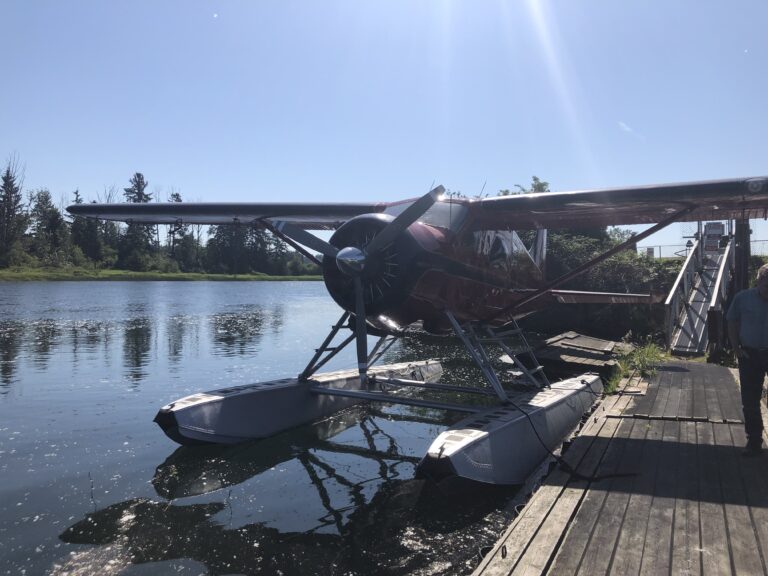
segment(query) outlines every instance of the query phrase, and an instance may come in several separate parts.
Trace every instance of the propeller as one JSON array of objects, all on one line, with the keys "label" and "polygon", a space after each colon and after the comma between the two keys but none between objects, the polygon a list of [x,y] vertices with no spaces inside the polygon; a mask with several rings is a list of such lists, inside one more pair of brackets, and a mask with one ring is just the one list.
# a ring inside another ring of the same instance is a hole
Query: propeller
[{"label": "propeller", "polygon": [[437,199],[444,191],[444,186],[438,186],[417,200],[396,217],[387,227],[374,237],[367,247],[367,251],[372,254],[376,253],[394,241],[397,236],[415,222],[434,204]]},{"label": "propeller", "polygon": [[396,217],[367,244],[361,247],[349,246],[339,249],[299,227],[284,221],[274,221],[274,227],[282,234],[330,258],[334,258],[339,269],[346,275],[352,278],[355,294],[355,330],[358,366],[362,386],[367,385],[367,334],[363,279],[367,263],[373,260],[391,244],[403,232],[420,218],[437,200],[444,191],[443,186],[438,186],[415,201]]}]

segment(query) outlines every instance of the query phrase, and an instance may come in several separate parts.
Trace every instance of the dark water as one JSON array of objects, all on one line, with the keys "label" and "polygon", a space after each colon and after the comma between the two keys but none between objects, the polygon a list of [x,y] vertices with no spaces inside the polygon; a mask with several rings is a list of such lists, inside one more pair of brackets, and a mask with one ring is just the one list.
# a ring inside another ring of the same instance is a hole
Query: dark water
[{"label": "dark water", "polygon": [[[436,435],[457,416],[404,407],[357,407],[323,422],[266,440],[228,448],[179,448],[151,422],[159,406],[192,392],[298,374],[340,313],[320,283],[258,283],[74,282],[70,283],[0,283],[0,574],[465,574],[478,562],[477,550],[493,543],[510,518],[504,508],[512,494],[485,490],[462,497],[446,496],[413,475],[416,463]],[[454,350],[412,341],[397,345],[384,360],[390,362],[448,355],[455,373],[463,369]],[[354,366],[352,349],[328,369]]]}]

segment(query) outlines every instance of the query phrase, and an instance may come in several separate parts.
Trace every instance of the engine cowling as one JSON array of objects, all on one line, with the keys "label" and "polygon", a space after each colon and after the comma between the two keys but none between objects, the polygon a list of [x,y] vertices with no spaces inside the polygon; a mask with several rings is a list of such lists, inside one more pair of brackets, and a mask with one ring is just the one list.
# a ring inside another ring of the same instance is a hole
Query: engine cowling
[{"label": "engine cowling", "polygon": [[[399,234],[394,241],[374,254],[367,254],[365,249],[372,239],[393,220],[392,216],[384,214],[366,214],[351,219],[342,225],[330,238],[329,243],[341,250],[352,248],[359,250],[365,255],[365,265],[359,275],[363,286],[363,293],[366,315],[370,317],[385,314],[401,305],[406,301],[419,273],[416,264],[422,249],[410,231],[406,230]],[[323,258],[323,275],[328,292],[342,309],[355,313],[355,296],[353,276],[342,270],[343,265],[333,258]],[[355,253],[354,249],[346,252]]]}]

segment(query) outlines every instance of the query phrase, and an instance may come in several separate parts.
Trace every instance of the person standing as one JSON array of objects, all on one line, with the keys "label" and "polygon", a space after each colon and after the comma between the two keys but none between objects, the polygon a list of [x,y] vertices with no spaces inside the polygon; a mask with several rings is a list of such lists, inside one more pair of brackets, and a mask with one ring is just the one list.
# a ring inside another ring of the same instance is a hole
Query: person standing
[{"label": "person standing", "polygon": [[729,338],[738,359],[740,384],[747,443],[744,456],[759,456],[762,452],[762,436],[763,428],[760,403],[765,375],[768,371],[768,263],[758,270],[756,287],[742,291],[736,294],[726,316]]}]

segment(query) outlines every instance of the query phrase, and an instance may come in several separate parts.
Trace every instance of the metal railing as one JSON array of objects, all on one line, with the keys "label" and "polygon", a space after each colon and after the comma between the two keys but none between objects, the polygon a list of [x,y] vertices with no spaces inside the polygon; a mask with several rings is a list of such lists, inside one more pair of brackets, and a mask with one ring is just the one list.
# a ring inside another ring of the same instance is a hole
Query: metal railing
[{"label": "metal railing", "polygon": [[[637,252],[639,255],[646,256],[653,258],[684,258],[687,256],[686,251],[686,245],[682,244],[674,244],[670,245],[647,245],[637,246]],[[750,240],[750,253],[753,255],[768,256],[768,239]]]},{"label": "metal railing", "polygon": [[672,245],[649,245],[637,246],[637,253],[642,256],[646,256],[652,258],[678,258],[682,259],[687,257],[687,249],[690,249],[684,244],[674,244]]},{"label": "metal railing", "polygon": [[726,330],[724,317],[726,304],[729,298],[728,291],[731,285],[731,280],[735,267],[735,251],[732,241],[729,241],[722,258],[718,271],[715,284],[712,291],[712,295],[707,314],[708,348],[710,355],[718,355],[725,345]]},{"label": "metal railing", "polygon": [[681,313],[687,302],[691,289],[694,284],[696,272],[701,269],[702,265],[701,252],[698,248],[699,243],[698,239],[693,245],[673,286],[665,302],[665,332],[668,348],[671,348],[673,335],[676,327],[678,326]]}]

